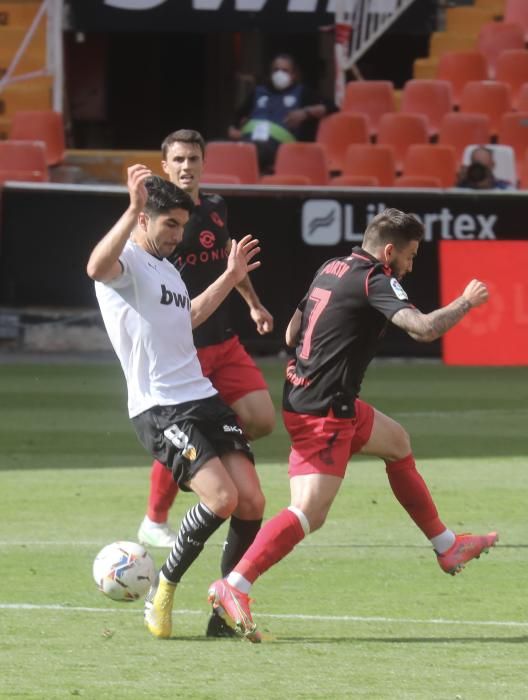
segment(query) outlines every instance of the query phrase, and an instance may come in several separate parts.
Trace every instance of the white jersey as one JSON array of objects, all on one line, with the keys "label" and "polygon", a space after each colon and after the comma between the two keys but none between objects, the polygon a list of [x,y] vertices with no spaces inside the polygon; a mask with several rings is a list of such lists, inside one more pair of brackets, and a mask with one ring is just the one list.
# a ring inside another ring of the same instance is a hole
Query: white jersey
[{"label": "white jersey", "polygon": [[123,268],[122,275],[107,283],[95,282],[95,289],[105,326],[126,377],[128,392],[128,410],[131,418],[156,405],[171,405],[210,397],[217,393],[209,380],[203,376],[193,341],[190,310],[191,304],[187,289],[179,273],[169,261],[154,257],[132,241],[128,241],[120,257]]}]

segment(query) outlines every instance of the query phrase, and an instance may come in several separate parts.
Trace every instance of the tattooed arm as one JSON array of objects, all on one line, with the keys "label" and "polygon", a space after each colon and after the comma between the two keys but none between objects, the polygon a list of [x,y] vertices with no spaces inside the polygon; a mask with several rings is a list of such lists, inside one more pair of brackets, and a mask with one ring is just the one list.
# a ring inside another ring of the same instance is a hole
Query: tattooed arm
[{"label": "tattooed arm", "polygon": [[414,339],[421,342],[432,342],[440,337],[453,327],[473,308],[486,303],[488,296],[488,290],[485,284],[477,280],[472,280],[465,289],[462,295],[449,304],[428,314],[424,314],[413,308],[407,308],[397,311],[391,319],[394,324],[406,332]]}]

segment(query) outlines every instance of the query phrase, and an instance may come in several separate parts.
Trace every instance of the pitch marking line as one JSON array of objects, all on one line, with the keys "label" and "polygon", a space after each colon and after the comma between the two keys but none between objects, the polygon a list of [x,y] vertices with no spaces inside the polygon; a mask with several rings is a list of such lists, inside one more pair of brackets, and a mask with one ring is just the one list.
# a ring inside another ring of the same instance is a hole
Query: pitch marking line
[{"label": "pitch marking line", "polygon": [[[420,624],[441,625],[488,626],[501,627],[515,627],[528,628],[528,622],[514,621],[484,621],[433,619],[396,618],[386,617],[376,617],[317,615],[289,614],[275,614],[257,613],[257,618],[286,619],[306,621],[360,622]],[[137,609],[98,608],[75,606],[67,606],[56,604],[16,604],[0,603],[0,609],[17,611],[34,610],[44,610],[70,612],[105,613],[131,613],[139,615],[144,611]],[[176,615],[205,615],[207,611],[182,609],[172,611]]]}]

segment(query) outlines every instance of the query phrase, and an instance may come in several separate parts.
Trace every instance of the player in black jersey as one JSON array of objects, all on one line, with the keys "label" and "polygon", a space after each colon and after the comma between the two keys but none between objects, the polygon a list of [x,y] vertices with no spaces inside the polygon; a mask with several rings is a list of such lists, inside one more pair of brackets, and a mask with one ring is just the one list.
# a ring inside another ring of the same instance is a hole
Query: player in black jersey
[{"label": "player in black jersey", "polygon": [[487,285],[472,279],[459,298],[432,313],[423,314],[410,303],[399,281],[411,270],[423,233],[423,226],[415,217],[390,208],[374,218],[367,228],[361,248],[354,248],[350,255],[325,262],[318,271],[306,295],[295,312],[286,331],[286,343],[295,348],[295,357],[287,367],[283,399],[283,418],[292,442],[289,464],[291,505],[267,522],[229,576],[212,584],[208,592],[212,605],[223,612],[226,622],[242,631],[255,629],[248,603],[248,594],[255,579],[289,553],[306,535],[322,526],[340,487],[349,458],[357,453],[377,456],[385,461],[389,482],[397,499],[433,545],[440,566],[446,573],[455,574],[498,540],[496,533],[481,536],[457,535],[443,524],[424,481],[416,469],[408,435],[402,426],[358,398],[363,377],[389,320],[417,340],[425,342],[437,339],[454,326],[473,308],[485,303],[488,297]]},{"label": "player in black jersey", "polygon": [[[169,259],[179,271],[192,299],[209,286],[226,268],[231,239],[227,224],[227,209],[222,197],[200,191],[200,180],[203,168],[205,147],[203,137],[194,130],[179,130],[168,135],[162,145],[162,166],[171,181],[189,194],[196,205],[184,230],[182,241]],[[204,323],[194,329],[193,336],[203,373],[212,383],[222,398],[236,413],[249,440],[254,440],[271,432],[275,422],[275,410],[264,377],[237,337],[231,319],[228,298]],[[172,546],[177,534],[168,527],[168,513],[178,490],[171,473],[161,462],[155,460],[152,465],[149,500],[147,513],[139,528],[138,537],[141,543],[153,546]],[[261,524],[263,512],[236,512],[231,519],[221,564],[222,576],[227,574],[253,540]],[[247,275],[236,287],[248,305],[251,316],[260,335],[273,330],[273,318],[260,301]]]}]

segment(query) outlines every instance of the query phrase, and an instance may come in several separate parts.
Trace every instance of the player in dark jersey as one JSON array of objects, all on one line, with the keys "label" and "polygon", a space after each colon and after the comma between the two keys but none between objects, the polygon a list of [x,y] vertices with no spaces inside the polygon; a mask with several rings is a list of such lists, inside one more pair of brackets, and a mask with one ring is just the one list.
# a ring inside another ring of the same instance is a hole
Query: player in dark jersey
[{"label": "player in dark jersey", "polygon": [[349,256],[326,261],[317,273],[306,295],[295,312],[286,331],[286,343],[295,348],[295,358],[288,364],[283,399],[283,418],[292,442],[289,464],[291,505],[267,522],[229,576],[212,584],[209,590],[210,601],[230,626],[242,634],[255,632],[247,595],[255,579],[289,553],[305,536],[321,527],[340,487],[349,458],[357,453],[377,456],[385,461],[389,482],[397,499],[432,544],[441,568],[453,575],[497,542],[496,532],[482,536],[457,535],[441,521],[427,486],[416,469],[408,435],[402,426],[358,398],[363,377],[389,320],[417,340],[427,342],[438,338],[460,321],[471,309],[486,302],[489,294],[484,283],[472,279],[461,296],[448,305],[428,314],[423,314],[410,303],[399,281],[411,270],[423,233],[423,226],[415,217],[389,208],[374,218],[367,228],[361,248],[355,248]]},{"label": "player in dark jersey", "polygon": [[[209,286],[226,268],[231,241],[227,225],[227,209],[224,201],[219,195],[202,193],[199,188],[204,159],[205,142],[198,132],[191,130],[180,130],[170,134],[162,144],[162,166],[171,181],[190,195],[195,207],[184,229],[183,239],[170,259],[179,271],[192,299]],[[204,323],[194,329],[193,336],[203,373],[212,383],[224,402],[237,414],[248,440],[254,440],[271,432],[275,422],[275,410],[264,377],[237,337],[231,321],[228,298]],[[171,473],[161,462],[154,460],[152,467],[147,513],[139,529],[138,538],[141,543],[152,546],[173,546],[177,535],[168,525],[168,513],[178,490]],[[253,540],[261,524],[263,512],[236,513],[231,519],[221,564],[222,576],[227,574]],[[269,333],[273,328],[273,318],[260,301],[248,276],[236,288],[249,306],[250,314],[260,334]],[[210,633],[217,629],[213,618]]]}]

